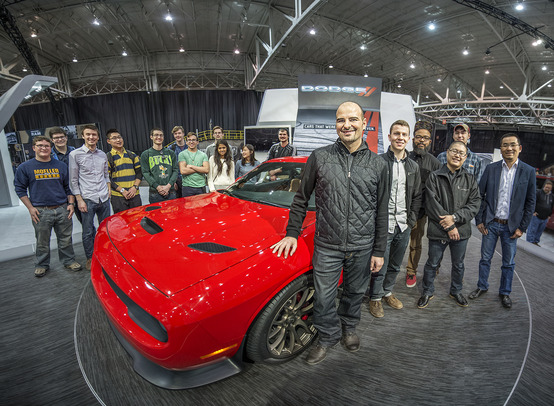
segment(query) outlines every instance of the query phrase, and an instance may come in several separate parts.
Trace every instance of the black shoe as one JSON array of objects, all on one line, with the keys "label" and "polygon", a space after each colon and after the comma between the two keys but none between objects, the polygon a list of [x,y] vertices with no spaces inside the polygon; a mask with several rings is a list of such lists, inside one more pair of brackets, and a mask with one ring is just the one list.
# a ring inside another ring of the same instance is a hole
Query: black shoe
[{"label": "black shoe", "polygon": [[359,350],[360,348],[360,340],[356,333],[357,332],[351,331],[347,332],[344,332],[341,339],[341,343],[345,348],[347,351],[351,352],[355,352]]},{"label": "black shoe", "polygon": [[503,307],[508,309],[512,307],[512,302],[509,296],[509,295],[498,294],[500,295],[498,296],[502,299],[501,300]]},{"label": "black shoe", "polygon": [[485,293],[487,292],[487,290],[483,290],[479,288],[477,288],[477,289],[470,293],[468,297],[470,299],[475,299],[479,297]]},{"label": "black shoe", "polygon": [[466,299],[461,293],[456,293],[458,294],[450,294],[450,297],[454,299],[459,306],[464,307],[468,307],[468,303]]},{"label": "black shoe", "polygon": [[313,346],[312,346],[305,360],[308,364],[313,365],[317,364],[321,362],[326,358],[327,352],[330,347],[321,345],[319,343]]},{"label": "black shoe", "polygon": [[417,306],[419,308],[424,308],[428,306],[429,302],[434,296],[434,295],[429,296],[427,295],[422,295],[418,301]]}]

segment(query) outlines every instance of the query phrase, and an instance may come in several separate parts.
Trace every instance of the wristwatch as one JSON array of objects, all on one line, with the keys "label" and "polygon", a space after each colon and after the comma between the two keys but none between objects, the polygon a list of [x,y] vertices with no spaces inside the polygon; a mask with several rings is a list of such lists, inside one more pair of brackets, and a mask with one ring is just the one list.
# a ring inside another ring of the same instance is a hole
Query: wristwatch
[{"label": "wristwatch", "polygon": [[122,193],[126,191],[126,189],[125,188],[121,188],[120,192]]},{"label": "wristwatch", "polygon": [[134,188],[138,191],[139,191],[139,187],[137,185],[133,185]]},{"label": "wristwatch", "polygon": [[456,215],[457,214],[452,214],[452,218],[455,224],[457,222],[458,220],[458,219]]},{"label": "wristwatch", "polygon": [[75,204],[71,202],[67,203],[68,207],[69,205],[74,206]]}]

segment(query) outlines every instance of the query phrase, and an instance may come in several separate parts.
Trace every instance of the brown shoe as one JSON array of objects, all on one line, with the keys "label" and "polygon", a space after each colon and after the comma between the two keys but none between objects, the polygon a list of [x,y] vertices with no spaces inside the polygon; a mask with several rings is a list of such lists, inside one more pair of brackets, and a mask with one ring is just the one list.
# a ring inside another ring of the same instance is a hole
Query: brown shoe
[{"label": "brown shoe", "polygon": [[403,307],[403,305],[401,301],[396,298],[392,293],[391,295],[383,297],[383,300],[391,307],[395,309],[402,309]]},{"label": "brown shoe", "polygon": [[35,277],[43,277],[46,273],[48,269],[44,267],[37,266],[35,269],[34,273]]},{"label": "brown shoe", "polygon": [[73,262],[64,266],[67,269],[73,271],[78,271],[82,270],[82,267],[78,262],[74,261]]},{"label": "brown shoe", "polygon": [[347,351],[351,352],[355,352],[359,350],[360,348],[360,340],[355,331],[352,331],[348,332],[344,332],[341,339],[341,343],[345,348]]},{"label": "brown shoe", "polygon": [[92,260],[90,257],[88,260],[87,258],[86,266],[86,270],[90,271],[91,269],[91,264]]},{"label": "brown shoe", "polygon": [[318,343],[318,344],[313,345],[308,354],[305,360],[308,364],[313,365],[317,364],[321,362],[326,358],[327,352],[330,347],[324,346],[323,346]]},{"label": "brown shoe", "polygon": [[373,316],[377,318],[381,318],[384,317],[384,311],[383,309],[381,300],[376,301],[372,300],[370,300],[369,305],[369,311]]}]

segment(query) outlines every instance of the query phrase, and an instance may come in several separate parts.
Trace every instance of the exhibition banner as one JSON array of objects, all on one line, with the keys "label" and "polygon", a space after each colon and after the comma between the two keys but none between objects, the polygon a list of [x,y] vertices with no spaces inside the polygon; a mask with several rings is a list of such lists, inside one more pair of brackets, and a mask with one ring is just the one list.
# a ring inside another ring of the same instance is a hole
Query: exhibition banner
[{"label": "exhibition banner", "polygon": [[381,87],[383,81],[379,78],[375,78],[340,75],[298,75],[298,109],[297,120],[294,135],[294,144],[297,148],[298,155],[308,155],[316,148],[333,143],[337,138],[335,123],[336,119],[336,111],[341,102],[352,101],[357,103],[364,109],[367,125],[364,131],[364,137],[370,149],[377,153],[383,152],[383,141],[380,120]]}]

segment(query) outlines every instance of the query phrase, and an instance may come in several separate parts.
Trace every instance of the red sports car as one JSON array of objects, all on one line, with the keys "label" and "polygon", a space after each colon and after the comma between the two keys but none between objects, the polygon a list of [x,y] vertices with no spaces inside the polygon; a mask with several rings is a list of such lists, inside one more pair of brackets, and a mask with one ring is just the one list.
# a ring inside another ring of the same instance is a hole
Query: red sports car
[{"label": "red sports car", "polygon": [[289,208],[299,184],[306,157],[287,157],[264,163],[225,190],[212,193],[134,208],[110,217],[98,227],[91,270],[93,286],[119,340],[133,358],[136,372],[158,386],[174,389],[190,388],[213,382],[238,373],[248,361],[280,362],[294,358],[310,345],[317,333],[312,323],[313,291],[311,280],[311,263],[315,217],[313,196],[296,253],[287,259],[277,257],[269,247],[284,237]]}]

